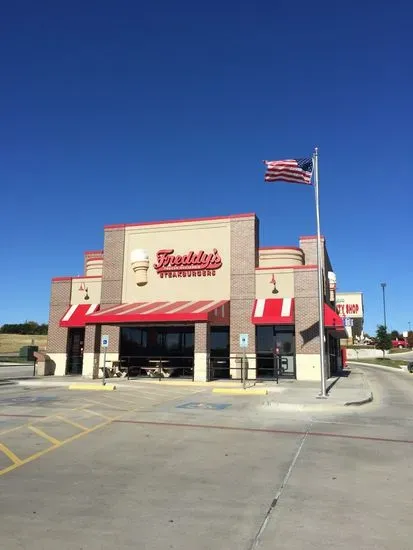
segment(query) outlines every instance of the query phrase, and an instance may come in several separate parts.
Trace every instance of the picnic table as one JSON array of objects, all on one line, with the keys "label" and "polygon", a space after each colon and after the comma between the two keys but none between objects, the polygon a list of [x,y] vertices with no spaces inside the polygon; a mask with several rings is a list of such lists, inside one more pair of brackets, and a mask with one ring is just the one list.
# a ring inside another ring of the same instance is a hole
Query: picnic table
[{"label": "picnic table", "polygon": [[161,376],[166,378],[171,376],[175,369],[172,367],[168,367],[165,365],[169,364],[169,360],[159,359],[152,359],[147,362],[152,366],[144,367],[140,367],[146,372],[148,376],[153,377],[159,377]]}]

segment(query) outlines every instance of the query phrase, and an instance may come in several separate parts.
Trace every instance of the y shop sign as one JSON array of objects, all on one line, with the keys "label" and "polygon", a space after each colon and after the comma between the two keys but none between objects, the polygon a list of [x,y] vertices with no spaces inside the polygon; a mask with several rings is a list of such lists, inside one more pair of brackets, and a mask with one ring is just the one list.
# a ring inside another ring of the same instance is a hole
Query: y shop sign
[{"label": "y shop sign", "polygon": [[348,317],[359,318],[363,317],[363,309],[362,296],[357,294],[350,295],[344,296],[337,296],[336,307],[337,313],[342,317]]},{"label": "y shop sign", "polygon": [[359,304],[349,304],[351,303],[346,304],[342,303],[344,304],[338,304],[336,305],[337,311],[340,316],[347,316],[361,314],[361,312]]}]

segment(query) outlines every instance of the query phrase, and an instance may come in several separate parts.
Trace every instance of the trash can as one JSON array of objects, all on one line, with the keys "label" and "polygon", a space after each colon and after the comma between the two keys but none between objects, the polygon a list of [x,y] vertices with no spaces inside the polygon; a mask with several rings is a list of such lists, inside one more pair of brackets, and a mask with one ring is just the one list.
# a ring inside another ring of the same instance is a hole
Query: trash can
[{"label": "trash can", "polygon": [[408,371],[411,373],[413,373],[413,362],[408,362],[407,367]]},{"label": "trash can", "polygon": [[34,361],[35,357],[33,353],[38,351],[38,346],[24,346],[20,348],[19,354],[20,358],[24,359],[28,361]]}]

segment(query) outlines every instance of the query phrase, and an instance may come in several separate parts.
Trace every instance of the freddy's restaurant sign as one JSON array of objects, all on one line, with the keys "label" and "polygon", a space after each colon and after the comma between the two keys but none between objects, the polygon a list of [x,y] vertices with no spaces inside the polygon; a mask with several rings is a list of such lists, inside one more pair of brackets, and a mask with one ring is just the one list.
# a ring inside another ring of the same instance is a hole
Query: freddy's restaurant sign
[{"label": "freddy's restaurant sign", "polygon": [[222,261],[217,249],[214,248],[210,254],[201,249],[199,252],[191,251],[183,255],[175,254],[174,249],[162,249],[157,252],[157,263],[154,264],[154,268],[161,278],[184,277],[215,276],[218,269],[222,267]]}]

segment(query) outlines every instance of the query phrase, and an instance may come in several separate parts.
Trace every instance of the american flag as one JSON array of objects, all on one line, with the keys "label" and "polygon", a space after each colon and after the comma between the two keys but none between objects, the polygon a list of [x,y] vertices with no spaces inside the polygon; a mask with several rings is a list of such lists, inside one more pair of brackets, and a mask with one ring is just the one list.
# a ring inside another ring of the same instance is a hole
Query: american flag
[{"label": "american flag", "polygon": [[265,182],[283,181],[295,183],[311,185],[311,179],[313,166],[313,162],[311,158],[301,158],[299,159],[291,159],[275,161],[264,161],[267,168],[265,175]]}]

